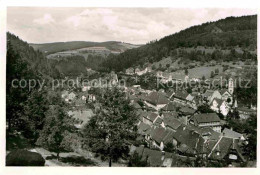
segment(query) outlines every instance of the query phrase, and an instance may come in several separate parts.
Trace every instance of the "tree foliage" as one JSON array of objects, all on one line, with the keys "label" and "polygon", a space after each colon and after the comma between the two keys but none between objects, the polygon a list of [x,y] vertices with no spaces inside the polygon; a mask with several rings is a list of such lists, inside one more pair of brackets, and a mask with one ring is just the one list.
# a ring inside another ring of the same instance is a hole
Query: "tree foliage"
[{"label": "tree foliage", "polygon": [[137,122],[137,116],[133,107],[129,105],[129,101],[123,92],[116,88],[111,89],[107,89],[103,96],[99,101],[101,105],[100,109],[95,116],[91,118],[91,119],[84,129],[83,134],[85,136],[86,144],[93,151],[101,155],[105,159],[109,158],[111,160],[118,160],[118,158],[127,156],[129,151],[129,145],[133,143],[137,136],[137,131],[135,126]]}]

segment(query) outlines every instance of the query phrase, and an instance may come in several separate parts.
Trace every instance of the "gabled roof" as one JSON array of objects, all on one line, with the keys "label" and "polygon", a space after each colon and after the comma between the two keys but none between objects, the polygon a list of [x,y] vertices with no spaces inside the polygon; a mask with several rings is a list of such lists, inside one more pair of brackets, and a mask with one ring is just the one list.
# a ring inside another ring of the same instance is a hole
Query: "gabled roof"
[{"label": "gabled roof", "polygon": [[219,91],[221,95],[222,95],[227,92],[230,96],[231,95],[227,89],[223,89],[219,90]]},{"label": "gabled roof", "polygon": [[[243,156],[242,155],[241,150],[238,144],[239,140],[238,139],[234,139],[225,137],[221,137],[218,141],[214,146],[210,154],[209,155],[210,158],[221,160],[222,159],[231,151],[231,149],[236,151],[239,157],[245,162],[245,160]],[[219,154],[216,153],[218,152]]]},{"label": "gabled roof", "polygon": [[163,117],[173,117],[177,118],[178,117],[178,113],[174,111],[175,112],[166,112],[162,113]]},{"label": "gabled roof", "polygon": [[222,102],[226,102],[225,101],[217,98],[214,98],[210,104],[210,106],[212,106],[214,101],[216,101],[218,105],[216,106],[219,107],[224,103]]},{"label": "gabled roof", "polygon": [[227,128],[225,128],[222,133],[224,137],[232,138],[237,139],[241,139],[239,138],[243,137],[243,134],[241,134],[232,130],[231,130]]},{"label": "gabled roof", "polygon": [[187,115],[191,115],[195,113],[197,111],[193,109],[186,106],[184,106],[180,108],[179,111]]},{"label": "gabled roof", "polygon": [[158,114],[153,112],[149,112],[151,113],[147,113],[149,114],[145,117],[148,119],[153,122],[156,118],[157,118]]},{"label": "gabled roof", "polygon": [[183,91],[176,91],[176,92],[173,96],[173,97],[186,100],[186,99],[189,94],[187,92]]},{"label": "gabled roof", "polygon": [[200,136],[201,135],[197,133],[197,132],[189,130],[185,125],[181,125],[180,128],[179,126],[176,132],[173,132],[173,136],[179,143],[184,144],[185,144],[191,148],[196,148],[196,145],[198,140]]},{"label": "gabled roof", "polygon": [[146,131],[151,129],[150,125],[149,125],[145,123],[141,122],[138,126],[138,132],[142,134],[142,133],[146,132]]},{"label": "gabled roof", "polygon": [[201,96],[207,97],[212,96],[212,95],[214,92],[214,90],[206,90],[206,92]]},{"label": "gabled roof", "polygon": [[220,122],[220,119],[216,113],[205,113],[201,114],[198,114],[193,116],[192,119],[196,124],[203,123],[216,122]]},{"label": "gabled roof", "polygon": [[146,98],[146,100],[150,103],[155,105],[164,104],[168,104],[169,101],[168,100],[166,97],[166,94],[159,92],[151,92]]},{"label": "gabled roof", "polygon": [[161,143],[164,139],[169,133],[170,131],[164,128],[160,127],[157,127],[153,129],[151,133],[151,138],[157,142],[157,143]]},{"label": "gabled roof", "polygon": [[150,166],[155,167],[166,166],[170,166],[172,164],[173,160],[168,160],[173,158],[171,157],[175,156],[171,153],[167,152],[164,153],[164,159],[162,159],[163,154],[162,153],[161,151],[149,149],[148,148],[144,148],[144,146],[134,147],[136,146],[131,146],[130,152],[131,156],[134,152],[137,152],[138,155],[142,157],[142,160],[147,160],[150,165]]},{"label": "gabled roof", "polygon": [[157,117],[155,121],[153,122],[156,124],[160,124],[164,121],[163,120],[161,117]]},{"label": "gabled roof", "polygon": [[142,109],[142,107],[136,102],[135,102],[132,104],[135,109]]},{"label": "gabled roof", "polygon": [[177,128],[181,126],[182,123],[176,118],[174,117],[164,117],[164,120],[163,118],[165,126],[167,126],[171,128],[176,130]]}]

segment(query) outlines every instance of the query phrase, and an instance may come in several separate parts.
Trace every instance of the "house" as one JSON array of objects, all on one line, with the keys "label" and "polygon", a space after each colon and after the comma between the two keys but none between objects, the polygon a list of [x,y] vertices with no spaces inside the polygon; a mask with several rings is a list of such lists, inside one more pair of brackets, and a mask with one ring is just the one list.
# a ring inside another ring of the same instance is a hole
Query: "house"
[{"label": "house", "polygon": [[226,137],[234,139],[238,139],[244,141],[245,139],[245,137],[243,136],[244,135],[237,132],[233,131],[232,127],[231,129],[225,128],[222,133],[223,136]]},{"label": "house", "polygon": [[151,92],[150,95],[149,93],[145,100],[146,105],[155,109],[158,110],[162,108],[168,104],[169,102],[167,98],[166,99],[166,94],[159,92],[153,91],[155,92]]},{"label": "house", "polygon": [[179,154],[193,156],[197,154],[196,152],[198,144],[197,146],[198,140],[202,138],[201,137],[197,132],[193,130],[189,130],[187,126],[183,125],[182,125],[175,131],[177,132],[172,132],[173,142],[176,147],[177,145],[177,150]]},{"label": "house", "polygon": [[216,112],[219,113],[223,114],[225,116],[227,115],[230,109],[227,103],[227,102],[224,101],[220,99],[214,98],[211,103],[210,106],[211,109]]},{"label": "house", "polygon": [[93,94],[89,94],[87,98],[88,100],[88,102],[95,102],[96,100],[96,96]]},{"label": "house", "polygon": [[163,150],[165,146],[165,142],[164,141],[171,132],[171,131],[165,128],[161,127],[155,127],[157,128],[153,128],[151,132],[151,136],[150,138],[152,142],[151,144],[152,146],[161,150]]},{"label": "house", "polygon": [[239,144],[239,140],[222,136],[221,136],[208,155],[208,157],[209,159],[222,160],[224,159],[228,161],[228,163],[235,162],[246,162],[245,158],[243,157],[241,149]]},{"label": "house", "polygon": [[108,77],[111,83],[111,85],[114,85],[118,84],[118,78],[117,74],[113,71],[108,75]]},{"label": "house", "polygon": [[73,101],[75,99],[76,95],[74,92],[72,92],[68,94],[68,99],[69,101]]},{"label": "house", "polygon": [[126,69],[126,74],[129,75],[133,75],[134,73],[134,68],[130,67],[131,68]]},{"label": "house", "polygon": [[170,98],[172,100],[175,102],[179,103],[183,105],[188,105],[193,108],[196,108],[196,102],[194,98],[195,97],[185,91],[178,91],[174,93],[173,93]]},{"label": "house", "polygon": [[203,95],[202,93],[203,100],[209,104],[211,103],[214,98],[221,99],[222,99],[222,97],[219,91],[217,90],[206,90],[206,91]]},{"label": "house", "polygon": [[230,105],[233,103],[233,99],[231,94],[230,93],[227,89],[223,89],[219,91],[222,97],[221,99],[224,100]]},{"label": "house", "polygon": [[199,114],[195,115],[190,119],[189,123],[200,128],[209,127],[213,129],[215,131],[220,133],[221,132],[221,128],[220,119],[216,113],[202,113],[204,114]]},{"label": "house", "polygon": [[68,97],[69,93],[67,90],[63,90],[61,93],[61,97],[65,99]]}]

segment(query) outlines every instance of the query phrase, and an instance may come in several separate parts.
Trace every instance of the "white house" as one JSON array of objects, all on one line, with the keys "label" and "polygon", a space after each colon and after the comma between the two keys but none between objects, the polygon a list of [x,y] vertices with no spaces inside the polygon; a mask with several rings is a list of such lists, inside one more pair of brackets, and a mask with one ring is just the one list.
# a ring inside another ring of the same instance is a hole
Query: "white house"
[{"label": "white house", "polygon": [[210,108],[216,112],[220,112],[221,113],[225,116],[227,115],[230,109],[227,103],[228,102],[224,102],[226,101],[220,99],[214,98],[211,103],[210,106]]}]

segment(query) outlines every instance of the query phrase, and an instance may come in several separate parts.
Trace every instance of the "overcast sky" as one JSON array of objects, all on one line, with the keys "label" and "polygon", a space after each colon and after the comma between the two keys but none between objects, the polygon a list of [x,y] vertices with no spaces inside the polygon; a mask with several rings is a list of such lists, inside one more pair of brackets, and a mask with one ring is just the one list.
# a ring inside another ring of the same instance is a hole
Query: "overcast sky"
[{"label": "overcast sky", "polygon": [[189,27],[195,25],[210,21],[215,21],[230,16],[239,16],[255,14],[257,12],[249,9],[185,9],[163,8],[74,8],[63,7],[55,8],[46,8],[40,7],[36,8],[32,7],[8,7],[7,14],[7,29],[24,40],[30,43],[65,42],[63,41],[95,41],[99,42],[104,41],[120,41],[137,44],[144,44],[152,40],[159,39],[163,37],[174,33]]}]

